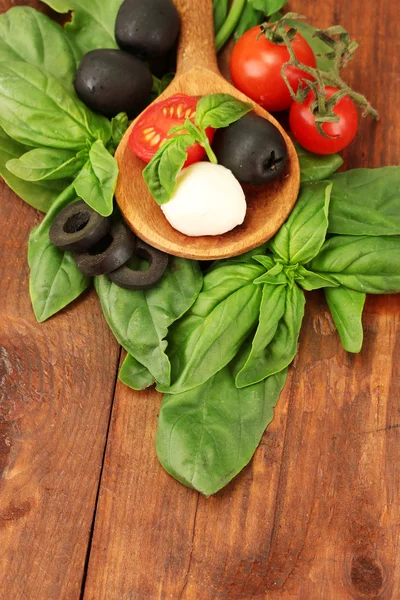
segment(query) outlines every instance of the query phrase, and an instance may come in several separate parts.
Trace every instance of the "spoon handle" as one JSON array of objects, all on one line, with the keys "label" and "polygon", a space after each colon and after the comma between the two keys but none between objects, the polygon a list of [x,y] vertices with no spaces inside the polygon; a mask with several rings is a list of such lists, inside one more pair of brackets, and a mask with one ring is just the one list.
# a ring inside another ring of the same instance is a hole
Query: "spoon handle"
[{"label": "spoon handle", "polygon": [[179,13],[181,21],[181,30],[178,50],[177,65],[177,73],[180,75],[192,68],[197,67],[202,67],[213,71],[218,72],[214,38],[214,28],[212,0],[173,0]]}]

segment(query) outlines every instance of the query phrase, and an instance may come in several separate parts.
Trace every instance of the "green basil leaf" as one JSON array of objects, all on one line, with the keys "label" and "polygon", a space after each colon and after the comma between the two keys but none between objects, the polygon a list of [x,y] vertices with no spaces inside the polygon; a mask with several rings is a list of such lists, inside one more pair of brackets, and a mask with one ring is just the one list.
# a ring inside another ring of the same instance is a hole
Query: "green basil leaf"
[{"label": "green basil leaf", "polygon": [[248,0],[248,3],[255,9],[259,11],[266,16],[270,16],[279,11],[284,7],[288,0]]},{"label": "green basil leaf", "polygon": [[63,86],[72,90],[77,64],[74,54],[62,27],[45,15],[32,8],[19,6],[12,8],[0,16],[0,62],[18,61],[25,62],[40,68],[57,78]]},{"label": "green basil leaf", "polygon": [[270,269],[265,273],[253,281],[258,285],[262,285],[266,284],[278,286],[286,286],[289,282],[288,278],[281,263],[277,263]]},{"label": "green basil leaf", "polygon": [[160,79],[153,74],[152,76],[153,82],[151,94],[150,101],[154,101],[169,85],[175,77],[175,73],[168,73]]},{"label": "green basil leaf", "polygon": [[326,155],[317,155],[307,151],[295,142],[295,146],[300,165],[300,169],[301,183],[314,182],[326,180],[342,166],[343,160],[340,155],[336,154]]},{"label": "green basil leaf", "polygon": [[32,231],[29,239],[28,252],[28,261],[30,269],[30,294],[34,312],[37,320],[42,322],[61,310],[79,296],[91,284],[91,279],[83,274],[78,268],[71,253],[62,251],[51,244],[49,237],[49,230],[55,216],[66,206],[77,199],[73,188],[71,184],[52,205],[49,211],[39,226],[35,227]]},{"label": "green basil leaf", "polygon": [[331,277],[343,286],[360,292],[376,294],[400,292],[400,237],[385,237],[345,236],[335,236],[326,241],[319,254],[311,262],[308,267],[313,272]]},{"label": "green basil leaf", "polygon": [[170,378],[170,362],[165,352],[167,345],[166,338],[170,325],[188,310],[199,294],[202,284],[202,275],[197,262],[174,257],[172,257],[166,272],[161,280],[150,290],[136,291],[123,289],[114,284],[105,276],[95,278],[95,286],[98,293],[106,320],[119,343],[139,362],[149,370],[154,378],[164,385],[168,386]]},{"label": "green basil leaf", "polygon": [[132,355],[128,354],[125,359],[120,369],[119,376],[120,381],[134,390],[142,390],[152,386],[156,381],[148,369],[135,359]]},{"label": "green basil leaf", "polygon": [[361,351],[363,339],[362,314],[366,298],[366,294],[350,290],[344,287],[326,288],[325,293],[326,299],[340,337],[343,347],[347,352],[357,353]]},{"label": "green basil leaf", "polygon": [[170,199],[176,187],[176,179],[178,174],[181,170],[187,158],[187,148],[192,145],[195,141],[191,135],[185,134],[175,136],[162,145],[142,172],[144,179],[151,194],[159,205],[167,203]]},{"label": "green basil leaf", "polygon": [[[215,260],[210,266],[210,270],[221,266],[230,265],[240,264],[245,263],[249,263],[254,265],[254,260],[257,260],[257,256],[261,255],[261,256],[267,260],[269,259],[272,263],[271,266],[273,266],[274,262],[271,258],[262,255],[261,253],[265,254],[267,248],[267,244],[264,244],[240,255],[232,257],[228,259],[219,260]],[[260,260],[261,264],[263,264]]]},{"label": "green basil leaf", "polygon": [[96,211],[103,216],[110,216],[113,210],[113,200],[118,174],[118,165],[114,157],[109,153],[100,140],[99,140],[91,146],[89,153],[89,159],[76,178],[73,184],[77,195]]},{"label": "green basil leaf", "polygon": [[297,270],[297,274],[295,278],[296,282],[304,289],[307,291],[330,287],[337,287],[340,285],[333,278],[326,275],[317,274],[304,268],[306,267],[299,265]]},{"label": "green basil leaf", "polygon": [[111,137],[113,144],[116,149],[120,143],[129,125],[129,120],[127,115],[124,111],[115,116],[111,121]]},{"label": "green basil leaf", "polygon": [[249,1],[246,3],[237,26],[234,33],[234,38],[237,42],[243,34],[250,29],[262,23],[264,19],[264,14],[261,10],[256,10]]},{"label": "green basil leaf", "polygon": [[299,20],[290,19],[286,21],[288,26],[296,28],[296,29],[305,39],[311,47],[316,57],[317,65],[320,70],[324,71],[328,71],[332,69],[334,63],[333,59],[327,56],[331,51],[330,47],[314,35],[317,30],[307,22]]},{"label": "green basil leaf", "polygon": [[226,19],[228,12],[228,0],[213,0],[213,7],[214,27],[215,35],[219,31]]},{"label": "green basil leaf", "polygon": [[258,384],[238,390],[235,385],[235,370],[232,364],[225,367],[203,384],[195,388],[176,395],[165,395],[160,410],[156,441],[157,454],[161,464],[167,472],[183,484],[209,496],[220,490],[240,472],[251,459],[267,426],[273,418],[273,409],[277,402],[288,372],[284,371]]},{"label": "green basil leaf", "polygon": [[256,261],[262,265],[268,270],[272,269],[275,265],[275,261],[271,256],[267,255],[261,255],[257,254],[253,256],[254,260]]},{"label": "green basil leaf", "polygon": [[220,93],[203,96],[197,103],[195,119],[195,125],[202,129],[209,127],[216,128],[224,128],[237,121],[254,108],[251,104],[243,102],[228,94]]},{"label": "green basil leaf", "polygon": [[[187,315],[172,328],[169,338],[169,349],[172,371],[170,387],[158,386],[159,391],[170,393],[180,393],[202,384],[231,361],[257,321],[261,297],[261,288],[252,283],[254,268],[259,271],[258,266],[240,265],[249,271],[248,277],[239,284],[234,281],[234,276],[228,275],[224,279],[223,268],[212,271],[205,277],[203,290]],[[212,278],[215,284],[211,283]]]},{"label": "green basil leaf", "polygon": [[373,236],[400,235],[400,167],[395,166],[372,169],[357,169],[335,174],[330,178],[333,184],[329,216],[329,225],[328,232],[344,235],[366,235]]},{"label": "green basil leaf", "polygon": [[45,146],[53,148],[63,148],[77,151],[86,147],[88,138],[100,138],[107,143],[111,134],[111,127],[108,120],[89,111],[83,103],[70,93],[51,75],[32,65],[20,62],[0,63],[0,123],[8,135],[21,143],[31,146]]},{"label": "green basil leaf", "polygon": [[73,178],[83,165],[83,160],[77,156],[73,151],[67,150],[47,148],[39,148],[30,151],[24,154],[18,159],[13,159],[7,162],[7,169],[16,176],[26,181],[34,181],[55,180],[65,178]]},{"label": "green basil leaf", "polygon": [[265,362],[266,355],[265,350],[277,332],[278,327],[281,320],[285,313],[287,288],[284,286],[277,286],[265,284],[262,289],[262,299],[260,307],[260,312],[259,323],[252,344],[251,350],[245,363],[236,378],[236,386],[243,387],[252,383],[256,383],[264,379],[263,374],[268,366]]},{"label": "green basil leaf", "polygon": [[47,212],[52,204],[62,192],[70,184],[70,180],[64,179],[56,181],[28,182],[22,180],[12,174],[6,167],[7,162],[14,158],[18,158],[28,151],[29,148],[17,142],[8,136],[0,126],[0,174],[11,189],[23,200],[34,208],[43,212]]},{"label": "green basil leaf", "polygon": [[229,296],[243,287],[251,283],[263,271],[261,267],[255,264],[228,264],[212,270],[205,276],[201,293],[198,297],[195,304],[192,308],[191,313],[203,318],[208,316],[222,301],[226,300]]},{"label": "green basil leaf", "polygon": [[283,287],[265,285],[263,292],[263,300],[261,304],[259,323],[254,339],[251,352],[245,364],[236,377],[236,385],[241,388],[258,382],[285,369],[293,360],[297,351],[297,345],[304,313],[305,301],[304,293],[295,285]]},{"label": "green basil leaf", "polygon": [[72,20],[65,24],[65,31],[79,59],[89,51],[100,48],[117,48],[114,33],[115,22],[118,11],[122,3],[122,0],[107,0],[99,2],[91,0],[42,0],[54,10],[60,13],[64,14],[72,11]]},{"label": "green basil leaf", "polygon": [[305,263],[312,259],[320,250],[324,242],[328,225],[328,212],[330,196],[332,185],[329,181],[303,185],[302,187],[297,202],[288,219],[270,243],[270,249],[280,259],[290,264]]}]

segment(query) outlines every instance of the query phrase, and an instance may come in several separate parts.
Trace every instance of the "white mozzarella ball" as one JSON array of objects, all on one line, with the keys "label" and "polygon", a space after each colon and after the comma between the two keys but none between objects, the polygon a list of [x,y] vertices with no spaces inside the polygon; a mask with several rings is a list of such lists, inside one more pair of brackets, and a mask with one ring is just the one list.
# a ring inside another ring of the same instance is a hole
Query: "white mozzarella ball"
[{"label": "white mozzarella ball", "polygon": [[173,228],[188,236],[210,236],[223,234],[243,223],[246,213],[246,199],[240,184],[230,170],[221,165],[204,162],[197,162],[182,170],[177,179],[177,187],[169,202],[161,206],[165,216]]}]

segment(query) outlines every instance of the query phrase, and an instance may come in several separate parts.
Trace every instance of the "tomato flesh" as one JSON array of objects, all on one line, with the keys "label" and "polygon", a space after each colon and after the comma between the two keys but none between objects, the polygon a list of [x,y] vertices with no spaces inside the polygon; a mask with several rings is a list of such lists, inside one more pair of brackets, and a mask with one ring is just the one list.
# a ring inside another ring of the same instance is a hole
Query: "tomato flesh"
[{"label": "tomato flesh", "polygon": [[[326,138],[319,133],[315,124],[315,118],[310,108],[315,99],[314,93],[311,89],[306,99],[303,103],[298,103],[294,102],[290,110],[289,119],[291,129],[296,140],[307,150],[314,153],[324,155],[336,153],[344,149],[355,137],[358,127],[358,115],[356,107],[352,100],[347,96],[338,101],[332,111],[340,117],[338,123],[323,123],[323,132],[332,137]],[[326,86],[326,95],[328,99],[339,89],[331,86]]]},{"label": "tomato flesh", "polygon": [[[289,52],[284,44],[277,44],[270,41],[262,33],[260,36],[260,27],[256,26],[245,33],[239,40],[234,47],[231,55],[230,66],[231,75],[235,86],[249,97],[269,111],[281,111],[289,109],[293,101],[286,84],[281,75],[282,65],[289,61]],[[297,59],[304,64],[311,67],[316,67],[315,55],[307,42],[298,32],[291,43]],[[293,89],[296,93],[300,80],[311,77],[296,67],[288,67],[285,72]]]},{"label": "tomato flesh", "polygon": [[[136,155],[146,162],[149,162],[165,140],[174,136],[167,136],[170,129],[177,126],[182,125],[187,118],[193,121],[194,119],[198,98],[193,97],[183,94],[176,94],[166,100],[152,104],[137,120],[130,135],[129,142],[129,146]],[[196,143],[188,148],[188,156],[186,161],[184,167],[188,166],[193,163],[202,160],[206,153],[203,147]],[[207,127],[206,132],[211,144],[214,134],[214,129]]]}]

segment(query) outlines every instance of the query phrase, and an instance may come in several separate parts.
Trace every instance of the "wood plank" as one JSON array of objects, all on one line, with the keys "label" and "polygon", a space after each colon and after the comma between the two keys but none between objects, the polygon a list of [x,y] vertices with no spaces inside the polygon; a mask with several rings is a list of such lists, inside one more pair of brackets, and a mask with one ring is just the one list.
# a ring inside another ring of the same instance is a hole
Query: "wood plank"
[{"label": "wood plank", "polygon": [[[4,230],[0,242],[0,275],[2,298],[0,306],[0,548],[1,598],[5,600],[76,600],[80,597],[111,408],[119,349],[103,319],[98,301],[94,292],[85,293],[83,298],[44,324],[37,324],[30,305],[28,285],[27,242],[31,228],[39,223],[41,215],[25,204],[1,182],[0,189],[0,221]],[[0,12],[4,12],[14,2],[1,0]]]},{"label": "wood plank", "polygon": [[[160,396],[153,392],[135,393],[121,385],[117,386],[85,591],[85,600],[168,600],[257,600],[276,598],[287,600],[344,600],[350,598],[396,598],[400,596],[397,554],[399,550],[398,524],[400,520],[398,451],[400,444],[400,366],[400,296],[368,297],[364,319],[366,337],[363,351],[357,358],[343,352],[321,293],[310,294],[298,356],[276,410],[274,420],[265,435],[252,463],[223,491],[208,500],[180,485],[162,471],[155,456],[154,439]],[[290,1],[290,9],[310,15],[316,25],[327,26],[340,21],[361,43],[361,50],[347,72],[349,82],[366,94],[382,113],[382,124],[362,121],[358,138],[344,154],[347,168],[396,164],[400,155],[400,132],[396,127],[399,95],[400,49],[396,35],[397,3],[329,0],[316,4],[310,0]]]},{"label": "wood plank", "polygon": [[29,300],[26,248],[30,229],[39,222],[39,214],[20,200],[2,182],[1,187],[0,219],[7,234],[0,239],[0,278],[2,294],[0,314],[0,570],[2,577],[0,597],[9,600],[35,599],[40,600],[58,599],[73,600],[79,598],[103,457],[114,387],[119,350],[103,319],[95,293],[87,293],[75,305],[43,324],[36,324]]}]

